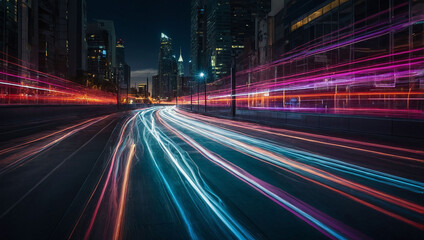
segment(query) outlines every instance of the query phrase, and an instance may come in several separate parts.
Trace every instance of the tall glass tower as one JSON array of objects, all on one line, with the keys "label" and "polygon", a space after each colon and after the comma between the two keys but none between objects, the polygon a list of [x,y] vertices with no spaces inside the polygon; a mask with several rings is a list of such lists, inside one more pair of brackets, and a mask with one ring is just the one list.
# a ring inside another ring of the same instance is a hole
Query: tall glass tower
[{"label": "tall glass tower", "polygon": [[158,79],[159,83],[155,85],[158,88],[153,91],[157,94],[156,98],[165,98],[169,99],[174,97],[176,92],[177,78],[178,69],[177,68],[177,62],[172,50],[172,39],[163,33],[161,33],[161,42],[159,56],[159,62],[158,73],[159,77]]},{"label": "tall glass tower", "polygon": [[180,54],[177,65],[178,65],[178,76],[180,77],[184,76],[184,62],[182,56],[182,52],[180,48]]}]

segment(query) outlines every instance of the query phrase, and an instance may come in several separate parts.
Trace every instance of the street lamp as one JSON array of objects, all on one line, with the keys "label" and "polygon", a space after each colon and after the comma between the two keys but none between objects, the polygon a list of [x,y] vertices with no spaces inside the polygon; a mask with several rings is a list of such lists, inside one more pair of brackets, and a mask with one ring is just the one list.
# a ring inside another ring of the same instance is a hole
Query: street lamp
[{"label": "street lamp", "polygon": [[207,108],[207,102],[206,97],[207,93],[206,78],[206,74],[203,72],[202,71],[199,75],[201,79],[203,79],[205,91],[204,92],[204,110],[206,114]]}]

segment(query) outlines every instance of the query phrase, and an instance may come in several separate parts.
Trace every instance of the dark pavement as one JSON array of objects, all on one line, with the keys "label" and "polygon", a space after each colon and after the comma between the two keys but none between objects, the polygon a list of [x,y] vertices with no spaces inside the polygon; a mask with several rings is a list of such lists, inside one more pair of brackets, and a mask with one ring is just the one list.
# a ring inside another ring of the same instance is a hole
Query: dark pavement
[{"label": "dark pavement", "polygon": [[193,114],[170,107],[156,107],[79,120],[72,123],[48,125],[32,129],[28,135],[10,133],[0,145],[0,231],[3,239],[275,239],[424,239],[424,153],[423,148],[408,148],[298,131],[287,130]]}]

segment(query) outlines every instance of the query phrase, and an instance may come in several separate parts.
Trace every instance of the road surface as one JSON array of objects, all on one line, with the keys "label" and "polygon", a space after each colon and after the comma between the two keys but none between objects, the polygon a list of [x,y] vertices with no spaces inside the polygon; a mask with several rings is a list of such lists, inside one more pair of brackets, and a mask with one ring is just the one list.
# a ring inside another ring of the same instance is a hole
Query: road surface
[{"label": "road surface", "polygon": [[307,239],[423,239],[424,221],[424,149],[416,149],[269,127],[193,114],[171,107],[154,107],[81,120],[77,122],[35,131],[26,136],[12,136],[2,142],[0,151],[0,231],[4,239]]}]

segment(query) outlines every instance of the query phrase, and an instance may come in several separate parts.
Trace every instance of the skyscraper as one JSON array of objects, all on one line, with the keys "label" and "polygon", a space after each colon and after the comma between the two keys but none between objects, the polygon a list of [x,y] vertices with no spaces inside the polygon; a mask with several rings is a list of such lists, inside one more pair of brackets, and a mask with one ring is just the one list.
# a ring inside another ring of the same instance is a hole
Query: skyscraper
[{"label": "skyscraper", "polygon": [[18,34],[18,15],[19,5],[17,1],[0,1],[0,50],[6,55],[1,57],[13,56],[16,57],[18,56],[19,47]]},{"label": "skyscraper", "polygon": [[73,81],[76,75],[77,69],[81,72],[85,70],[86,53],[85,36],[86,5],[85,0],[75,0],[71,1],[61,0],[54,1],[48,0],[35,0],[31,1],[11,0],[0,1],[0,50],[6,53],[10,56],[20,59],[22,64],[33,69],[63,77],[70,77]]},{"label": "skyscraper", "polygon": [[180,54],[177,65],[178,65],[178,76],[180,77],[184,76],[184,62],[182,56],[182,52],[180,48]]},{"label": "skyscraper", "polygon": [[126,97],[130,83],[130,68],[128,64],[126,63],[125,54],[125,50],[124,41],[121,39],[117,41],[116,46],[116,63],[117,65],[116,70],[116,74],[117,84],[120,92],[119,93],[120,99],[121,97],[121,102],[125,102],[123,101],[128,97]]},{"label": "skyscraper", "polygon": [[176,93],[178,68],[177,70],[177,61],[175,55],[173,55],[172,46],[172,39],[163,33],[161,33],[161,42],[159,56],[159,61],[158,74],[159,76],[157,84],[152,85],[157,88],[152,91],[157,95],[153,95],[153,97],[158,98],[165,98],[169,99],[174,97]]},{"label": "skyscraper", "polygon": [[231,9],[230,0],[212,0],[208,1],[207,8],[207,46],[206,59],[209,75],[208,81],[212,81],[228,75],[231,64],[231,50],[232,43],[231,20]]},{"label": "skyscraper", "polygon": [[[191,27],[192,41],[192,58],[194,71],[200,71],[199,62],[204,61],[204,67],[209,73],[208,81],[212,81],[229,75],[232,59],[232,55],[236,56],[243,51],[246,39],[254,35],[256,18],[263,16],[270,11],[271,0],[208,0],[206,5],[200,0],[192,0],[192,13]],[[206,21],[201,17],[206,15]],[[202,38],[206,35],[206,39]],[[206,23],[206,26],[201,24]]]},{"label": "skyscraper", "polygon": [[87,23],[87,4],[86,0],[73,0],[68,2],[68,43],[69,53],[68,60],[69,64],[68,73],[68,77],[72,80],[76,79],[81,80],[83,74],[87,69],[87,43],[86,39]]},{"label": "skyscraper", "polygon": [[89,24],[88,25],[87,35],[88,49],[88,73],[95,83],[111,91],[116,87],[115,69],[116,65],[116,38],[114,25],[113,21],[101,20],[97,20]]},{"label": "skyscraper", "polygon": [[207,32],[207,28],[206,7],[205,0],[192,0],[191,5],[191,67],[189,74],[191,75],[195,75],[199,72],[205,71],[207,70],[206,55]]},{"label": "skyscraper", "polygon": [[159,75],[156,75],[152,76],[152,98],[158,98],[159,94]]}]

